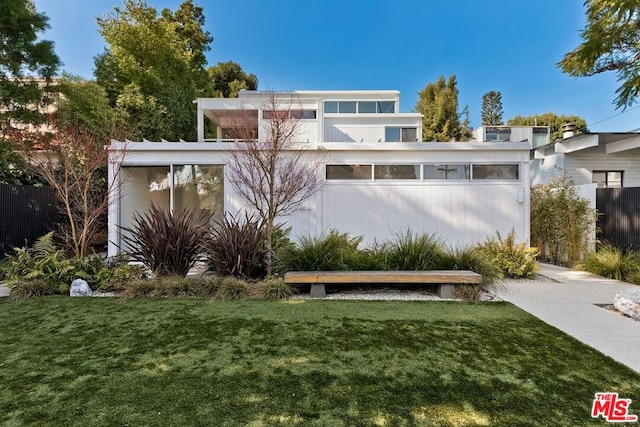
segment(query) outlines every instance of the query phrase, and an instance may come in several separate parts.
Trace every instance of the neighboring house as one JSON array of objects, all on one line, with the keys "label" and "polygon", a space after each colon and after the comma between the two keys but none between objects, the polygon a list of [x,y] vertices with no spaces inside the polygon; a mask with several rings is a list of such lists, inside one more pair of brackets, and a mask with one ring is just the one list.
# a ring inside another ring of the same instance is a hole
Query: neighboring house
[{"label": "neighboring house", "polygon": [[[365,244],[386,239],[409,228],[416,232],[437,233],[448,245],[461,246],[483,240],[498,231],[504,235],[515,229],[518,240],[525,242],[529,239],[529,142],[420,143],[422,115],[414,113],[400,113],[399,91],[298,91],[278,93],[278,97],[294,97],[299,103],[295,115],[301,120],[294,149],[304,150],[303,159],[321,173],[325,186],[305,203],[305,209],[283,219],[291,229],[291,237],[317,235],[333,228],[355,235],[363,235]],[[209,214],[236,213],[249,208],[233,190],[225,164],[231,152],[238,148],[233,139],[238,116],[250,118],[258,138],[265,138],[263,123],[272,114],[265,106],[266,92],[242,91],[238,99],[197,99],[198,142],[150,142],[112,141],[110,176],[119,173],[119,194],[111,200],[109,212],[109,255],[117,254],[121,243],[120,226],[129,226],[134,212],[143,212],[151,201],[168,209],[192,208]],[[220,139],[205,140],[205,120],[213,121]],[[117,168],[118,158],[123,158],[121,170]]]},{"label": "neighboring house", "polygon": [[608,133],[587,133],[575,135],[568,131],[563,139],[558,142],[531,148],[531,184],[548,183],[549,179],[554,173],[563,172],[571,178],[577,185],[596,184],[598,188],[640,187],[640,133],[630,132]]}]

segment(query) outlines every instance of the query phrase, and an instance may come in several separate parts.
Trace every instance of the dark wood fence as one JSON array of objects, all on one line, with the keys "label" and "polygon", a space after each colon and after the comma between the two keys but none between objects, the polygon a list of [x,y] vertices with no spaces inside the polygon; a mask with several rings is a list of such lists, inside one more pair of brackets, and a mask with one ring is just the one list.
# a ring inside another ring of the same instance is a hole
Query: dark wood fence
[{"label": "dark wood fence", "polygon": [[57,219],[56,196],[52,188],[5,184],[0,184],[0,259],[7,253],[11,253],[13,247],[20,247],[31,244],[39,237],[52,230],[52,226]]},{"label": "dark wood fence", "polygon": [[640,249],[640,187],[630,187],[626,188],[605,188],[596,190],[596,207],[600,215],[597,222],[598,232],[598,240],[602,243],[607,242],[623,249],[627,248]]}]

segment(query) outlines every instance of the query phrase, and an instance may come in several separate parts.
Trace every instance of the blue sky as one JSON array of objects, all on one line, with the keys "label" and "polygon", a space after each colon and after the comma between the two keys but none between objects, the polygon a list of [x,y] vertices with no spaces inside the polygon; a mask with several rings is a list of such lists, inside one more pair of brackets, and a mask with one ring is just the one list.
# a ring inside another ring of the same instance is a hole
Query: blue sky
[{"label": "blue sky", "polygon": [[[440,76],[456,75],[458,80],[460,109],[469,106],[473,127],[480,125],[481,95],[491,90],[502,92],[505,121],[516,115],[527,115],[549,111],[585,117],[592,131],[627,131],[640,128],[640,109],[616,110],[613,104],[617,82],[614,74],[577,79],[564,75],[555,64],[579,43],[579,34],[585,23],[583,0],[538,0],[531,2],[508,0],[470,0],[448,1],[397,0],[194,0],[205,9],[206,28],[215,38],[208,56],[209,64],[230,60],[237,62],[247,71],[257,75],[261,89],[289,90],[334,89],[396,89],[401,91],[401,111],[411,111],[417,100],[417,92]],[[98,31],[96,18],[105,15],[122,2],[115,0],[35,0],[36,8],[50,18],[51,28],[44,37],[54,41],[65,71],[88,78],[92,77],[93,57],[103,50],[104,42]],[[148,5],[176,10],[181,0],[147,0]]]}]

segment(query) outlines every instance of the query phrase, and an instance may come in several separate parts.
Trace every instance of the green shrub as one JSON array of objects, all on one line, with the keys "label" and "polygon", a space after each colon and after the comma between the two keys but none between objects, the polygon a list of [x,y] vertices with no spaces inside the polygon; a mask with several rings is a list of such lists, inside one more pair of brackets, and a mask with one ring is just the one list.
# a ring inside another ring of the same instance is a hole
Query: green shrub
[{"label": "green shrub", "polygon": [[122,294],[127,298],[158,297],[212,297],[217,291],[218,285],[216,279],[187,278],[180,276],[160,276],[160,277],[149,279],[139,279],[131,281],[122,287]]},{"label": "green shrub", "polygon": [[66,257],[63,251],[55,247],[53,240],[53,233],[49,233],[37,239],[31,248],[14,248],[14,254],[7,257],[0,267],[0,278],[7,286],[12,287],[22,282],[39,281],[47,282],[56,289],[63,284],[69,284],[81,274],[74,262]]},{"label": "green shrub", "polygon": [[258,278],[264,276],[263,261],[264,257],[263,234],[260,218],[246,215],[243,221],[234,216],[226,216],[215,224],[213,236],[207,246],[207,250],[209,269],[221,275],[245,279]]},{"label": "green shrub", "polygon": [[415,234],[409,229],[402,233],[396,233],[394,239],[387,242],[379,250],[378,257],[385,259],[385,269],[392,270],[430,270],[439,269],[442,264],[445,254],[444,247],[439,237],[435,234]]},{"label": "green shrub", "polygon": [[633,251],[624,251],[607,243],[599,248],[597,252],[587,255],[582,263],[576,265],[576,268],[582,270],[617,280],[626,281],[634,283],[638,283],[640,276],[640,254]]},{"label": "green shrub", "polygon": [[45,296],[53,295],[61,293],[58,286],[55,283],[41,279],[34,279],[32,280],[28,280],[15,283],[10,292],[10,298],[15,299],[24,299]]},{"label": "green shrub", "polygon": [[269,278],[255,285],[253,295],[258,298],[270,300],[286,299],[291,297],[293,294],[292,288],[284,282],[283,278]]},{"label": "green shrub", "polygon": [[359,257],[358,247],[363,237],[351,237],[346,233],[340,233],[336,230],[331,230],[328,234],[315,237],[302,237],[298,245],[285,247],[276,254],[278,270],[282,274],[288,271],[338,271],[353,270],[358,263]]},{"label": "green shrub", "polygon": [[219,284],[216,292],[213,298],[224,300],[238,300],[248,298],[250,293],[250,289],[248,283],[242,280],[231,277],[228,277],[221,280]]},{"label": "green shrub", "polygon": [[536,260],[538,253],[537,248],[532,248],[523,243],[518,243],[516,240],[515,232],[513,229],[504,239],[498,232],[495,237],[490,237],[484,242],[478,246],[478,249],[494,259],[494,261],[504,277],[517,278],[527,278],[534,277],[538,267]]},{"label": "green shrub", "polygon": [[209,229],[201,224],[203,217],[196,215],[194,211],[184,209],[174,214],[151,203],[147,212],[141,214],[137,212],[133,214],[133,227],[122,227],[126,249],[134,260],[139,261],[158,276],[178,275],[184,277],[196,263],[204,252]]},{"label": "green shrub", "polygon": [[493,257],[476,247],[469,246],[462,248],[452,248],[448,249],[442,258],[442,262],[438,268],[442,270],[470,270],[483,276],[483,285],[492,285],[498,279],[503,277],[497,262]]},{"label": "green shrub", "polygon": [[548,185],[542,184],[531,186],[531,217],[530,224],[531,244],[539,249],[541,254],[541,259],[557,264],[575,265],[588,251],[595,228],[596,211],[590,207],[589,201],[579,196],[577,189],[573,181],[565,175],[556,175],[551,178]]},{"label": "green shrub", "polygon": [[118,255],[104,261],[103,268],[98,272],[97,279],[98,286],[96,290],[104,291],[108,291],[120,289],[124,284],[141,279],[145,279],[148,277],[146,269],[142,265],[129,264],[126,255]]}]

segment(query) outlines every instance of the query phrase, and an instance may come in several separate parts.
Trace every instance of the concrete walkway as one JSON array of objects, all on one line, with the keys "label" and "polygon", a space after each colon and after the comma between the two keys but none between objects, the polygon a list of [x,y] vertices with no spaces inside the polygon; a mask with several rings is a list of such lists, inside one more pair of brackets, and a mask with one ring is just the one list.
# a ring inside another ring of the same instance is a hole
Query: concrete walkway
[{"label": "concrete walkway", "polygon": [[540,274],[557,282],[519,283],[513,280],[507,284],[505,289],[495,292],[499,297],[510,302],[555,327],[640,373],[640,322],[634,320],[615,312],[599,307],[595,304],[612,304],[614,296],[617,292],[635,286],[631,284],[548,264],[540,264]]},{"label": "concrete walkway", "polygon": [[9,295],[9,288],[4,285],[0,284],[0,297],[8,297]]}]

